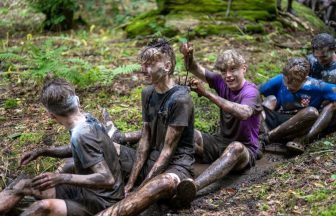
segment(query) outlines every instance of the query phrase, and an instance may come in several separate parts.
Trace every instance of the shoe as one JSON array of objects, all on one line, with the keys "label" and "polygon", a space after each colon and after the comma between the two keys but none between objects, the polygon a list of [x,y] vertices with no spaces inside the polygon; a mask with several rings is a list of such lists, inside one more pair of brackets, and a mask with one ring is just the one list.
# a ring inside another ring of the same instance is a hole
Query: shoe
[{"label": "shoe", "polygon": [[197,189],[194,180],[190,178],[188,178],[183,180],[178,184],[178,185],[176,189],[176,193],[174,197],[172,199],[170,203],[176,208],[179,209],[189,207],[191,202],[193,201],[196,196]]},{"label": "shoe", "polygon": [[303,153],[305,149],[304,145],[301,144],[301,143],[293,141],[291,141],[287,143],[286,146],[289,151],[296,153],[301,154]]}]

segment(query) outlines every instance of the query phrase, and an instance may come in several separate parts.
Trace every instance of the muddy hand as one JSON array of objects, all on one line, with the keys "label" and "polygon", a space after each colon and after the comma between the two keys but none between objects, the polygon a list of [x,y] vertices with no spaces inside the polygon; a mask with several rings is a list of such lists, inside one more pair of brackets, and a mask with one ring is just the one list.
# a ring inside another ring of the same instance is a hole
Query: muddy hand
[{"label": "muddy hand", "polygon": [[20,162],[19,166],[26,165],[32,161],[38,158],[39,157],[39,153],[36,151],[31,151],[29,152],[24,154],[21,159]]},{"label": "muddy hand", "polygon": [[204,96],[205,94],[205,89],[201,81],[196,79],[190,79],[188,83],[189,86],[191,90],[197,93],[199,97],[200,96]]},{"label": "muddy hand", "polygon": [[190,68],[191,65],[194,59],[193,58],[193,48],[192,44],[188,42],[189,43],[183,43],[180,47],[180,52],[183,54],[186,67],[186,68]]},{"label": "muddy hand", "polygon": [[32,187],[35,189],[41,190],[45,190],[49,188],[55,187],[57,185],[62,183],[62,179],[61,174],[53,173],[43,173],[33,178],[32,183]]}]

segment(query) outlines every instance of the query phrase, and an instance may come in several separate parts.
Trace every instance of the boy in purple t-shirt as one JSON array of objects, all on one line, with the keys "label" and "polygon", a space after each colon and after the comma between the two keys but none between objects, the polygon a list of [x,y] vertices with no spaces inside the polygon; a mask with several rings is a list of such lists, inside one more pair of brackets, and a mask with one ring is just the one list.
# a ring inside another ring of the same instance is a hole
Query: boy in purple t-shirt
[{"label": "boy in purple t-shirt", "polygon": [[210,87],[216,91],[217,95],[209,91],[205,90],[200,80],[192,80],[190,84],[192,90],[205,97],[220,107],[220,131],[217,135],[212,135],[195,131],[196,152],[196,156],[201,156],[202,163],[212,163],[201,175],[196,178],[194,182],[190,181],[185,183],[185,187],[188,188],[183,195],[189,200],[196,195],[191,192],[199,190],[223,177],[232,170],[242,170],[254,165],[259,149],[259,144],[258,137],[260,122],[260,114],[262,109],[260,97],[258,89],[254,84],[245,80],[244,75],[247,69],[246,61],[236,50],[228,50],[219,55],[216,62],[215,67],[220,73],[215,73],[208,70],[203,67],[196,62],[193,56],[193,49],[191,44],[182,44],[181,51],[184,56],[186,66],[192,73],[200,79],[208,83]]}]

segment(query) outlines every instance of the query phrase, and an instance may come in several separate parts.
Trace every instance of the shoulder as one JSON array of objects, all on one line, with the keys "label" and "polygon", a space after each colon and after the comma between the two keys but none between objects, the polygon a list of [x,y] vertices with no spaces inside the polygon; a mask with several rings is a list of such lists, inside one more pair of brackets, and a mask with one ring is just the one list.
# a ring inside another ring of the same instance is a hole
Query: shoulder
[{"label": "shoulder", "polygon": [[90,136],[92,132],[91,127],[89,123],[86,122],[82,124],[77,126],[71,130],[71,142],[74,144],[81,144],[86,138],[90,137]]},{"label": "shoulder", "polygon": [[259,90],[256,84],[252,83],[253,82],[246,81],[246,82],[243,87],[242,92],[243,93],[249,95],[257,95],[255,96],[259,95]]},{"label": "shoulder", "polygon": [[142,98],[148,97],[154,90],[154,86],[152,85],[148,85],[150,86],[147,86],[143,88],[141,94]]},{"label": "shoulder", "polygon": [[187,100],[191,100],[190,91],[188,87],[187,86],[183,86],[180,85],[176,86],[177,90],[173,93],[173,98],[176,100],[180,100],[182,101]]}]

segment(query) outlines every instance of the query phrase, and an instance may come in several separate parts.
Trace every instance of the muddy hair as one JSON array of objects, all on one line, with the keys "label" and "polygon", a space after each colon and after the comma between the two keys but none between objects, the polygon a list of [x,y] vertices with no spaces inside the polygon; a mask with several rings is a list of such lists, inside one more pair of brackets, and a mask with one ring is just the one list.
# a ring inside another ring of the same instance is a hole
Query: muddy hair
[{"label": "muddy hair", "polygon": [[311,43],[313,51],[316,50],[322,50],[322,49],[327,47],[329,51],[330,50],[335,50],[336,46],[335,40],[333,36],[329,34],[325,33],[321,33],[321,34],[316,35],[313,39]]},{"label": "muddy hair", "polygon": [[306,58],[290,58],[287,63],[283,69],[282,73],[286,76],[290,77],[298,77],[301,79],[303,79],[307,77],[309,73],[310,69],[310,65]]},{"label": "muddy hair", "polygon": [[40,99],[41,102],[51,113],[62,116],[67,116],[73,113],[78,110],[79,105],[78,98],[75,93],[75,91],[73,87],[70,83],[63,79],[57,78],[51,78],[47,77],[44,82],[44,85],[41,92]]},{"label": "muddy hair", "polygon": [[176,59],[174,51],[167,40],[163,38],[157,38],[148,43],[148,45],[143,48],[140,52],[138,57],[138,61],[141,63],[159,61],[165,59],[163,58],[167,58],[170,60],[171,64],[171,68],[169,72],[170,75],[174,73],[174,71],[176,63]]},{"label": "muddy hair", "polygon": [[232,49],[233,50],[227,50],[223,52],[220,53],[215,63],[215,68],[222,71],[226,71],[229,68],[238,68],[247,63],[244,57],[237,51]]}]

